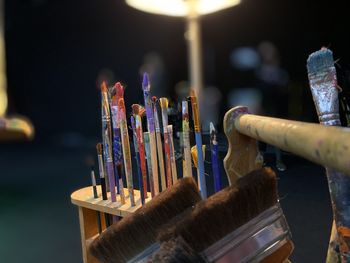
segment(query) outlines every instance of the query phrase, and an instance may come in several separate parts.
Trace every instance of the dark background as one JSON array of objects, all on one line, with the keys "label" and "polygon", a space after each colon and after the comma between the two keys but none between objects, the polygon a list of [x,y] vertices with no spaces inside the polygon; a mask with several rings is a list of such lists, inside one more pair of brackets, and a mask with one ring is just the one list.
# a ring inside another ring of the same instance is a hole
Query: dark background
[{"label": "dark background", "polygon": [[[94,153],[94,144],[99,140],[100,120],[98,76],[105,69],[112,71],[116,80],[120,80],[127,85],[126,94],[127,103],[142,102],[140,69],[145,52],[157,51],[164,59],[167,76],[167,84],[172,96],[174,84],[187,78],[187,52],[184,37],[184,19],[147,14],[128,7],[122,0],[7,0],[5,4],[6,18],[5,24],[8,88],[10,99],[9,113],[20,113],[30,118],[36,129],[36,136],[33,143],[0,145],[0,230],[0,262],[81,262],[78,220],[76,209],[70,204],[69,195],[73,190],[89,184],[89,170],[85,160]],[[224,95],[234,87],[234,78],[229,59],[230,51],[239,46],[257,46],[263,39],[273,42],[279,49],[282,67],[288,71],[291,82],[303,87],[297,98],[302,110],[297,116],[285,116],[299,120],[318,122],[307,83],[306,60],[309,54],[323,46],[331,47],[342,68],[350,68],[348,24],[346,1],[244,0],[239,6],[203,17],[202,22],[203,49],[205,66],[205,84],[217,86]],[[324,262],[330,229],[331,215],[326,181],[323,169],[285,153],[285,161],[288,171],[280,174],[280,193],[285,211],[293,233],[296,247],[292,260],[296,262]],[[221,110],[222,114],[229,109],[224,100]],[[289,95],[293,95],[293,89],[288,89]],[[275,101],[277,106],[285,101]]]}]

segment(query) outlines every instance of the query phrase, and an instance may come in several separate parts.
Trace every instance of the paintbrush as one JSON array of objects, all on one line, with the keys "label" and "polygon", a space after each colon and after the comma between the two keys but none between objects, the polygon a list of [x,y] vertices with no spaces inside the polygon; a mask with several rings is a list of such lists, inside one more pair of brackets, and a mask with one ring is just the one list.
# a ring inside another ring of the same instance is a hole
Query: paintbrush
[{"label": "paintbrush", "polygon": [[[175,220],[170,221],[164,228],[157,238],[161,241],[166,241],[180,236],[190,248],[207,262],[248,262],[281,263],[286,261],[294,248],[290,240],[290,233],[289,228],[278,201],[276,174],[269,168],[263,168],[254,171],[237,180],[237,183],[218,192],[207,199],[197,203],[190,212],[175,222]],[[176,261],[163,261],[167,263]]]},{"label": "paintbrush", "polygon": [[123,97],[124,92],[123,88],[119,82],[114,85],[114,93],[112,97],[111,108],[112,115],[113,133],[113,147],[114,161],[114,165],[116,176],[118,191],[122,204],[125,204],[124,184],[123,181],[123,159],[122,148],[120,128],[119,124],[118,115],[118,100]]},{"label": "paintbrush", "polygon": [[137,104],[133,104],[132,106],[132,110],[134,115],[135,121],[136,136],[139,153],[140,159],[140,166],[141,170],[143,187],[144,193],[145,198],[147,198],[147,171],[145,153],[145,149],[143,137],[142,121],[142,117],[140,116],[144,113],[144,109],[141,106]]},{"label": "paintbrush", "polygon": [[218,156],[218,149],[217,134],[214,126],[212,122],[210,122],[210,142],[211,156],[212,168],[214,180],[214,191],[217,192],[221,190],[221,177],[219,165]]},{"label": "paintbrush", "polygon": [[126,217],[117,224],[112,226],[102,233],[98,238],[94,240],[89,249],[89,252],[102,263],[138,262],[143,262],[137,259],[146,257],[160,246],[157,243],[156,237],[159,229],[173,218],[192,206],[200,200],[200,196],[198,192],[196,184],[192,178],[185,178],[180,180],[170,188],[168,188],[143,206],[134,213]]},{"label": "paintbrush", "polygon": [[159,192],[158,172],[157,155],[157,150],[155,132],[155,128],[152,103],[150,96],[150,84],[149,77],[147,73],[144,73],[143,77],[142,88],[144,93],[145,109],[146,109],[147,123],[149,135],[150,146],[151,162],[152,170],[152,174],[149,174],[150,177],[153,177],[152,184],[153,182],[154,193],[156,196]]},{"label": "paintbrush", "polygon": [[192,175],[191,156],[190,135],[189,123],[188,106],[188,102],[186,101],[182,101],[182,126],[183,152],[184,159],[183,162],[183,177],[191,177]]},{"label": "paintbrush", "polygon": [[106,169],[108,180],[109,186],[109,190],[111,194],[111,201],[116,202],[115,180],[113,163],[112,154],[112,134],[110,117],[110,113],[108,97],[107,91],[108,92],[107,86],[105,82],[101,84],[102,112],[102,132],[103,146],[105,162]]},{"label": "paintbrush", "polygon": [[173,133],[173,127],[172,125],[168,125],[167,127],[168,133],[169,142],[170,150],[171,170],[173,183],[175,183],[177,180],[177,176],[176,161],[174,148]]},{"label": "paintbrush", "polygon": [[140,196],[141,200],[141,204],[144,205],[145,203],[145,197],[143,187],[143,182],[142,177],[140,156],[137,142],[136,127],[135,120],[134,116],[131,116],[131,125],[133,133],[133,140],[135,155],[136,160],[137,164],[138,177],[139,185]]},{"label": "paintbrush", "polygon": [[168,106],[168,99],[166,98],[160,98],[159,101],[161,107],[162,119],[163,128],[164,142],[165,164],[166,162],[166,171],[167,187],[170,187],[172,184],[172,176],[171,169],[172,171],[171,164],[171,157],[170,150],[171,152],[170,145],[168,131],[167,127],[168,125],[168,116],[167,112]]},{"label": "paintbrush", "polygon": [[155,125],[156,137],[157,151],[159,168],[161,179],[161,183],[162,191],[166,189],[166,180],[164,166],[164,160],[163,153],[161,136],[159,120],[157,108],[157,97],[154,96],[152,97],[153,107],[154,121]]},{"label": "paintbrush", "polygon": [[135,206],[135,202],[133,186],[132,167],[131,155],[130,148],[129,138],[126,117],[124,99],[120,98],[118,102],[118,118],[120,126],[123,154],[125,171],[128,191],[130,200],[131,206]]},{"label": "paintbrush", "polygon": [[[96,200],[98,197],[98,195],[96,183],[96,179],[93,165],[91,168],[91,178],[93,190],[93,195]],[[99,234],[103,233],[102,232],[102,228],[100,212],[98,211],[96,211],[97,218],[98,230]]]},{"label": "paintbrush", "polygon": [[[336,70],[334,66],[333,54],[329,49],[324,48],[311,54],[307,61],[307,67],[310,86],[320,123],[329,126],[341,126],[339,115],[339,105],[337,83]],[[350,178],[344,174],[329,168],[326,168],[327,175],[333,211],[333,215],[335,222],[333,222],[333,228],[332,233],[337,234],[331,236],[328,252],[327,260],[337,260],[340,251],[341,262],[350,262],[350,211],[349,207],[350,201]],[[317,151],[318,155],[328,154],[327,152]],[[319,142],[321,148],[323,142]]]},{"label": "paintbrush", "polygon": [[[105,177],[104,169],[105,167],[103,161],[103,157],[102,155],[103,151],[103,147],[102,143],[97,143],[96,148],[98,157],[98,161],[100,180],[102,196],[103,201],[104,200],[108,200],[107,193]],[[105,213],[104,215],[105,217],[105,222],[107,227],[111,225],[110,224],[109,215]]]},{"label": "paintbrush", "polygon": [[202,198],[206,198],[207,196],[206,180],[205,176],[204,165],[204,161],[202,149],[202,140],[201,131],[200,120],[198,104],[196,94],[195,96],[195,92],[192,88],[190,96],[192,107],[192,115],[194,124],[195,136],[197,152],[198,162],[199,180],[199,184],[202,197]]},{"label": "paintbrush", "polygon": [[144,144],[146,156],[148,170],[150,185],[150,187],[152,198],[155,196],[155,193],[153,179],[155,179],[151,176],[153,171],[152,168],[151,150],[150,149],[150,137],[149,132],[144,132],[143,134]]}]

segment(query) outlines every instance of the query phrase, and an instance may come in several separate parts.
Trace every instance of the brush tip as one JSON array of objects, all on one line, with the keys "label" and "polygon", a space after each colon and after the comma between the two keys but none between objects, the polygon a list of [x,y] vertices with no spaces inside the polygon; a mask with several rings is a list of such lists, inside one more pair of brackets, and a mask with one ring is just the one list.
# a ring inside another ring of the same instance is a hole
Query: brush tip
[{"label": "brush tip", "polygon": [[133,114],[138,115],[139,114],[139,110],[140,106],[139,104],[132,104],[132,110]]},{"label": "brush tip", "polygon": [[107,84],[104,80],[101,84],[101,91],[103,92],[107,92],[108,90]]},{"label": "brush tip", "polygon": [[152,98],[151,98],[154,104],[155,103],[157,102],[157,97],[156,96],[152,96]]},{"label": "brush tip", "polygon": [[196,95],[196,93],[194,89],[191,89],[190,92],[190,97],[195,97]]},{"label": "brush tip", "polygon": [[118,101],[118,106],[123,110],[125,106],[125,103],[123,98],[120,98]]},{"label": "brush tip", "polygon": [[120,82],[117,82],[114,87],[115,89],[115,94],[117,98],[118,99],[124,97],[124,88]]},{"label": "brush tip", "polygon": [[211,134],[216,131],[213,123],[211,121],[210,123],[210,134]]},{"label": "brush tip", "polygon": [[143,75],[143,86],[145,87],[149,86],[149,77],[148,73],[145,72]]},{"label": "brush tip", "polygon": [[97,152],[100,156],[102,153],[102,143],[97,143],[96,147],[97,151]]},{"label": "brush tip", "polygon": [[145,108],[143,106],[139,105],[139,114],[141,117],[145,116],[146,112]]},{"label": "brush tip", "polygon": [[164,97],[163,97],[159,99],[159,102],[162,109],[167,108],[168,108],[168,99]]},{"label": "brush tip", "polygon": [[309,74],[310,74],[327,71],[328,69],[329,68],[334,66],[333,54],[331,50],[324,47],[321,48],[321,49],[313,53],[308,57],[307,62],[307,69]]}]

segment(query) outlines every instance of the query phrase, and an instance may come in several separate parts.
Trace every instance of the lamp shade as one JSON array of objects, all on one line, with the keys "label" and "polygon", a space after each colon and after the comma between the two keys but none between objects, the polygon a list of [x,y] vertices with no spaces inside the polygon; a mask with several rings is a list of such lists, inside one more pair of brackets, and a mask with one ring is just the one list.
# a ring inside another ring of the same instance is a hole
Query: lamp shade
[{"label": "lamp shade", "polygon": [[185,0],[126,0],[126,3],[131,6],[142,11],[157,14],[182,17],[188,16],[191,10],[190,3],[194,4],[195,11],[199,15],[203,15],[211,13],[234,6],[240,3],[240,0]]}]

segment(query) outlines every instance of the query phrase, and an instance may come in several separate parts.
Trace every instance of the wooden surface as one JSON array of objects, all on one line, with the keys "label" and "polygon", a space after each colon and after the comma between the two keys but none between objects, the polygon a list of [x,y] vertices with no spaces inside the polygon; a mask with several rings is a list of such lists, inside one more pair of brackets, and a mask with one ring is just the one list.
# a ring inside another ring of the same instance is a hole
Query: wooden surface
[{"label": "wooden surface", "polygon": [[261,167],[263,162],[262,157],[259,153],[258,148],[257,141],[254,139],[240,133],[236,129],[232,124],[232,120],[235,115],[240,114],[248,113],[247,107],[240,107],[232,109],[225,114],[223,125],[225,134],[228,140],[228,151],[226,156],[223,162],[224,166],[230,185],[234,184],[238,178],[243,176],[247,174],[252,171]]},{"label": "wooden surface", "polygon": [[[101,187],[97,185],[97,190],[99,198],[95,199],[93,196],[93,190],[92,186],[88,187],[82,188],[76,191],[71,194],[71,202],[77,206],[86,208],[110,214],[119,216],[124,217],[134,212],[141,206],[140,193],[138,190],[134,190],[136,206],[132,207],[130,204],[129,194],[126,188],[124,188],[124,191],[126,199],[126,203],[123,205],[121,204],[119,195],[117,195],[117,202],[111,202],[109,192],[108,195],[109,200],[102,200]],[[148,197],[145,201],[147,202],[151,200],[151,195],[152,194],[148,193]]]},{"label": "wooden surface", "polygon": [[15,117],[9,118],[1,117],[0,118],[0,142],[7,142],[16,141],[31,140],[34,136],[34,130],[33,126],[29,120],[23,117],[19,116]]}]

